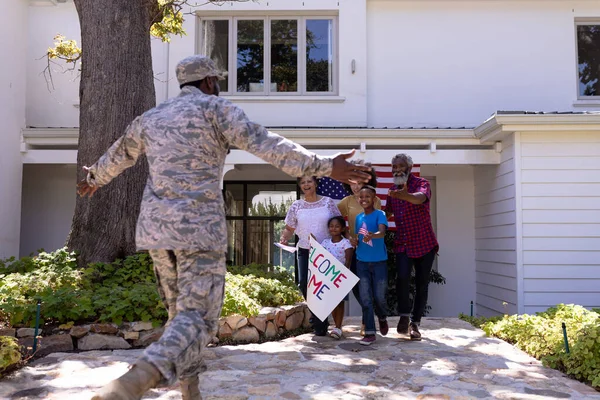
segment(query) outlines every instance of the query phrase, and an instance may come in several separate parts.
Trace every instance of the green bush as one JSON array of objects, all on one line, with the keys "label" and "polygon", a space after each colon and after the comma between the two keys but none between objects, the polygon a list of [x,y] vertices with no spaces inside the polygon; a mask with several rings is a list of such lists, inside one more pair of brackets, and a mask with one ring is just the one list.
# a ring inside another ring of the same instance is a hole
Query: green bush
[{"label": "green bush", "polygon": [[[80,323],[94,321],[120,323],[124,321],[152,321],[155,326],[167,320],[167,313],[157,291],[152,261],[148,254],[142,253],[109,263],[93,263],[84,269],[77,269],[75,255],[63,248],[51,253],[42,252],[37,257],[25,257],[19,260],[13,258],[0,261],[0,319],[7,320],[12,325],[34,326],[37,301],[41,302],[42,323],[63,324],[70,322]],[[222,315],[227,316],[236,313],[248,316],[257,315],[261,307],[293,304],[302,300],[291,275],[285,270],[268,265],[251,264],[247,266],[228,266],[224,304]]]},{"label": "green bush", "polygon": [[19,350],[19,346],[17,341],[15,337],[0,336],[0,377],[4,371],[21,361],[21,354]]},{"label": "green bush", "polygon": [[[560,304],[543,312],[532,315],[519,315],[505,316],[500,321],[483,323],[482,329],[490,336],[494,336],[513,344],[522,350],[542,361],[544,365],[560,370],[577,379],[591,384],[595,388],[600,389],[600,315],[596,312],[588,310],[583,307],[571,304]],[[568,341],[570,346],[570,353],[566,352],[563,336],[562,323],[566,325]]]},{"label": "green bush", "polygon": [[481,328],[483,324],[490,322],[496,322],[502,320],[503,317],[501,316],[486,317],[480,316],[479,317],[475,316],[471,316],[461,313],[459,315],[459,319],[460,319],[469,323],[475,327],[477,328]]}]

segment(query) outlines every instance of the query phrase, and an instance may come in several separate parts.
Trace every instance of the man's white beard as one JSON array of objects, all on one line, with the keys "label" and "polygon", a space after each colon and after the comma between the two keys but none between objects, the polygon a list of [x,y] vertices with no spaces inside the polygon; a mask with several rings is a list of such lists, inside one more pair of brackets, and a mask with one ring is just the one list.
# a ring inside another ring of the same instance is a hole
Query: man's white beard
[{"label": "man's white beard", "polygon": [[402,186],[407,182],[408,178],[409,175],[407,173],[403,173],[400,175],[396,175],[393,177],[394,183],[397,186]]}]

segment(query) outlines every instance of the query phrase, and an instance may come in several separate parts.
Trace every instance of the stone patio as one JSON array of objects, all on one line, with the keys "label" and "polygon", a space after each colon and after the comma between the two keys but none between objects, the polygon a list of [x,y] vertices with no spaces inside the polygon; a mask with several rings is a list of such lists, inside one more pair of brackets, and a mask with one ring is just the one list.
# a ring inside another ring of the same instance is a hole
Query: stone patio
[{"label": "stone patio", "polygon": [[[541,363],[503,341],[485,336],[483,332],[456,318],[426,319],[422,327],[424,341],[412,342],[395,333],[397,318],[390,318],[390,331],[386,337],[379,337],[370,348],[358,345],[360,318],[348,318],[344,329],[346,338],[339,340],[307,334],[277,342],[208,348],[206,355],[208,370],[201,378],[201,388],[204,400],[215,399],[416,399],[600,399],[600,393],[554,370],[542,367]],[[73,353],[54,353],[40,359],[0,381],[0,399],[89,399],[95,389],[124,373],[142,350],[116,350]],[[182,399],[177,386],[150,391],[144,399]]]}]

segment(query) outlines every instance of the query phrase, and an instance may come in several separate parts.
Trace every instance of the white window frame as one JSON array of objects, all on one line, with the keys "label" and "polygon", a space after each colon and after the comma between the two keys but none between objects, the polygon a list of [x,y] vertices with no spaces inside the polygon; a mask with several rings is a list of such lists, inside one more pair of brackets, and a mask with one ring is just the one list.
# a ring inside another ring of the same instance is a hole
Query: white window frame
[{"label": "white window frame", "polygon": [[[222,91],[221,95],[239,98],[248,97],[274,97],[283,96],[290,97],[339,96],[339,61],[338,50],[339,46],[338,23],[338,14],[325,12],[296,14],[284,13],[263,13],[249,12],[224,14],[220,13],[203,13],[198,15],[197,22],[197,41],[196,52],[200,54],[204,42],[202,25],[204,20],[229,20],[228,57],[228,91]],[[271,61],[270,57],[271,47],[271,21],[292,19],[297,20],[298,38],[297,48],[298,58],[297,64],[298,78],[297,86],[299,90],[295,92],[270,92],[271,78]],[[263,29],[264,47],[263,62],[264,84],[262,92],[237,92],[237,25],[238,20],[263,20]],[[306,91],[306,37],[306,20],[332,20],[331,26],[332,32],[331,36],[332,46],[332,64],[331,73],[332,91],[324,92],[313,92]]]},{"label": "white window frame", "polygon": [[[596,18],[579,18],[575,20],[574,38],[575,40],[575,51],[576,57],[575,61],[576,79],[576,87],[577,99],[581,101],[591,100],[600,102],[600,95],[590,96],[580,95],[580,86],[579,63],[579,52],[578,29],[579,26],[594,25],[600,26],[600,19]],[[597,77],[600,79],[600,76]]]}]

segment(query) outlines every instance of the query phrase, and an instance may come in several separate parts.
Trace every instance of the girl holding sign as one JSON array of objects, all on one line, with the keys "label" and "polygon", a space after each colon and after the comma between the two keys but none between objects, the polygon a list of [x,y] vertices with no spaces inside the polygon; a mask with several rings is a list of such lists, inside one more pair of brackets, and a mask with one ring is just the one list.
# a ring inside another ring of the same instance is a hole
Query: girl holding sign
[{"label": "girl holding sign", "polygon": [[[346,229],[346,224],[344,218],[340,216],[336,216],[329,219],[328,224],[329,235],[332,237],[324,239],[320,244],[335,257],[339,261],[343,263],[349,269],[352,262],[354,248],[349,240],[344,237]],[[333,311],[332,314],[334,320],[335,326],[330,332],[330,336],[335,339],[340,339],[342,336],[342,325],[344,314],[344,302],[349,299],[347,295],[346,298],[339,303]]]}]

